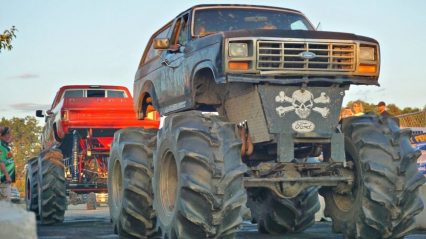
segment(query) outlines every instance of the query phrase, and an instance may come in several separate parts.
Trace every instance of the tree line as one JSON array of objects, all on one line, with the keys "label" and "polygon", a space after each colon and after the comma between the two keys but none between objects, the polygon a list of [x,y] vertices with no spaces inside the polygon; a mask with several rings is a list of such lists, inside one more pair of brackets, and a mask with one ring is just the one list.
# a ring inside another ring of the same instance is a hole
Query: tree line
[{"label": "tree line", "polygon": [[31,116],[24,117],[26,118],[21,118],[13,117],[12,119],[8,119],[2,118],[0,121],[0,126],[10,127],[12,134],[13,140],[11,144],[12,151],[16,166],[16,181],[15,185],[22,194],[25,188],[25,173],[24,169],[28,159],[32,157],[37,156],[40,152],[41,148],[41,144],[39,139],[42,129],[42,127],[38,125],[36,118]]}]

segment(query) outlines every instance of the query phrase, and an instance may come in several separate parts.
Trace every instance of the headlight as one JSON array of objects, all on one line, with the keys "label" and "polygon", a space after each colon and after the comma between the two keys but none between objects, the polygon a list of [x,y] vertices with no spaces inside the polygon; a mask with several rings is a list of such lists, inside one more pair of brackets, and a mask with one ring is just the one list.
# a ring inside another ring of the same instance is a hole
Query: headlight
[{"label": "headlight", "polygon": [[248,55],[248,48],[247,43],[229,43],[229,56],[232,57],[247,57]]},{"label": "headlight", "polygon": [[361,61],[374,61],[375,59],[375,49],[376,48],[372,47],[361,46],[360,48],[360,52],[359,57]]}]

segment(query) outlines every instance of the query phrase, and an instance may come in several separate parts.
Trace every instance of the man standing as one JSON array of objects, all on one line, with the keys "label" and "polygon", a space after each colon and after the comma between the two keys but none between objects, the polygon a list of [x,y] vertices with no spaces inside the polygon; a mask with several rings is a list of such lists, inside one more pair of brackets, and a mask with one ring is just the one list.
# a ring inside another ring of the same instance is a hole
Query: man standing
[{"label": "man standing", "polygon": [[0,180],[1,178],[0,187],[0,200],[5,200],[10,201],[11,191],[10,183],[15,182],[15,164],[12,155],[11,150],[9,145],[12,140],[12,136],[11,131],[9,127],[0,127]]},{"label": "man standing", "polygon": [[386,106],[385,102],[381,101],[380,101],[377,106],[378,107],[378,111],[380,115],[381,116],[385,118],[393,116],[386,111]]},{"label": "man standing", "polygon": [[389,118],[393,120],[398,126],[400,126],[400,122],[398,118],[396,117],[395,117],[387,111],[386,110],[386,106],[385,102],[381,101],[380,101],[377,106],[378,107],[378,111],[381,117],[385,119]]}]

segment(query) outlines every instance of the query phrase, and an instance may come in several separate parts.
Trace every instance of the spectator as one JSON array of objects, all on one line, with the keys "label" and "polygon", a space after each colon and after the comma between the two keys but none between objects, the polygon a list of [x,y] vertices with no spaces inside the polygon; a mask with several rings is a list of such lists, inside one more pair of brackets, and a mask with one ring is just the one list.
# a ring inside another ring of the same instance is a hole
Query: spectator
[{"label": "spectator", "polygon": [[1,180],[0,185],[0,200],[5,200],[10,201],[11,191],[11,183],[15,182],[15,164],[12,155],[11,150],[9,145],[12,140],[12,136],[11,131],[9,127],[0,127],[0,176]]},{"label": "spectator", "polygon": [[353,115],[356,116],[360,116],[364,115],[364,112],[363,107],[360,101],[357,101],[353,103],[352,107]]},{"label": "spectator", "polygon": [[399,127],[400,125],[399,119],[395,117],[387,111],[386,110],[386,106],[385,102],[381,101],[380,101],[377,106],[378,111],[381,117],[385,119],[389,118],[393,120]]},{"label": "spectator", "polygon": [[341,110],[340,117],[340,119],[343,119],[347,117],[353,116],[353,113],[350,107],[345,107],[345,108]]},{"label": "spectator", "polygon": [[385,102],[381,101],[380,101],[377,106],[378,107],[378,111],[380,115],[380,116],[385,117],[391,117],[392,115],[386,111],[386,106]]}]

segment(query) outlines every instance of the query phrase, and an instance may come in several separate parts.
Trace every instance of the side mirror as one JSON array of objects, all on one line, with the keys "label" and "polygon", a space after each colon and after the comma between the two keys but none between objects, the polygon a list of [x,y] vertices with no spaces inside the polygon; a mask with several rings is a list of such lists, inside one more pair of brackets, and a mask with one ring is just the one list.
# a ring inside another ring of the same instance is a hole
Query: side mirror
[{"label": "side mirror", "polygon": [[156,40],[155,38],[153,44],[154,42],[153,48],[159,50],[164,50],[168,49],[170,44],[169,39],[165,38],[157,38]]},{"label": "side mirror", "polygon": [[43,110],[36,110],[36,117],[41,117],[41,118],[46,116],[43,114]]}]

